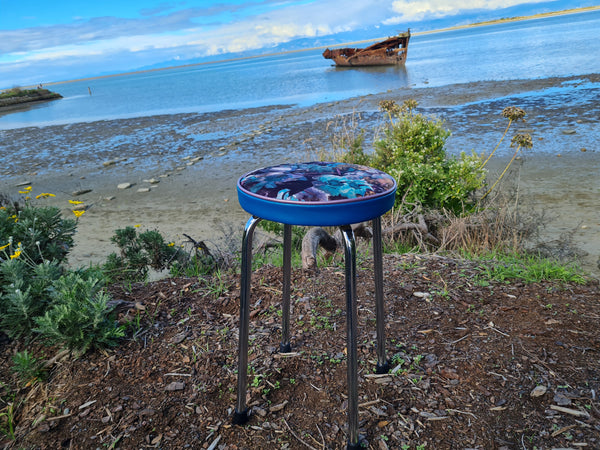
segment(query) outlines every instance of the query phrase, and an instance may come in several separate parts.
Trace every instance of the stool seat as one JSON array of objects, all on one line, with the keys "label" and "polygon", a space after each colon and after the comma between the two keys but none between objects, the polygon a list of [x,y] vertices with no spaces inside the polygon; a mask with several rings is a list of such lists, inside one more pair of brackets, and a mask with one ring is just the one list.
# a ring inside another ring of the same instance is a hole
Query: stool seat
[{"label": "stool seat", "polygon": [[317,161],[291,164],[284,164],[259,169],[248,173],[239,179],[237,185],[239,203],[243,209],[253,215],[269,220],[285,224],[312,226],[336,226],[362,222],[381,216],[393,206],[395,199],[396,183],[391,175],[369,167],[346,163]]}]

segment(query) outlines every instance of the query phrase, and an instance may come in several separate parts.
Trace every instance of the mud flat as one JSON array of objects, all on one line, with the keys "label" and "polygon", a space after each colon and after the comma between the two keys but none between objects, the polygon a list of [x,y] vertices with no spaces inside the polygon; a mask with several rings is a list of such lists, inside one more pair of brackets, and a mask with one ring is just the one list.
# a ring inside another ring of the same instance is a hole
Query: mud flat
[{"label": "mud flat", "polygon": [[[448,140],[448,149],[452,154],[462,151],[491,152],[508,122],[499,114],[505,106],[520,106],[527,111],[527,122],[515,128],[532,135],[535,147],[519,161],[519,197],[524,208],[543,213],[545,226],[539,240],[553,246],[568,241],[577,249],[571,256],[587,270],[599,276],[600,236],[600,157],[598,122],[600,115],[600,74],[575,77],[473,83],[436,88],[404,89],[305,108],[278,106],[212,113],[169,115],[0,131],[3,150],[0,156],[0,192],[17,196],[17,185],[26,181],[32,183],[35,192],[53,192],[57,198],[45,199],[69,211],[68,199],[83,200],[89,208],[79,221],[76,244],[70,259],[74,266],[101,261],[115,249],[109,241],[115,229],[138,224],[143,229],[157,229],[176,242],[183,242],[183,232],[197,239],[237,247],[240,231],[248,216],[238,206],[235,188],[237,178],[249,170],[278,162],[312,159],[317,151],[331,149],[332,134],[355,118],[366,131],[376,129],[381,119],[377,104],[383,99],[403,100],[414,97],[419,103],[419,111],[443,118],[454,135]],[[492,177],[509,160],[513,150],[507,145],[500,147],[498,159],[491,169]],[[368,131],[367,140],[374,138]]]}]

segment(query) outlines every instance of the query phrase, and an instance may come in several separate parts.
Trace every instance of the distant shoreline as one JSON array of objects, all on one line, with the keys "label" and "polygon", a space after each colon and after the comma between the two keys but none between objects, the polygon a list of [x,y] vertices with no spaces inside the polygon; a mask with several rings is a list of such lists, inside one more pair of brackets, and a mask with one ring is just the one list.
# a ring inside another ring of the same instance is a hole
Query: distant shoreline
[{"label": "distant shoreline", "polygon": [[[175,69],[200,66],[204,65],[261,58],[324,49],[328,47],[343,47],[379,41],[385,39],[385,37],[371,39],[337,44],[329,46],[323,46],[257,55],[219,60],[165,67],[141,70],[89,77],[51,82],[43,83],[46,85],[57,85],[61,84],[85,81],[90,81],[121,76],[133,75]],[[455,26],[441,29],[411,33],[413,36],[426,35],[462,29],[527,20],[540,19],[550,17],[566,15],[600,10],[600,5],[594,6],[570,9],[559,11],[537,14],[529,16],[519,16],[515,17]],[[30,86],[24,88],[30,88]]]},{"label": "distant shoreline", "polygon": [[4,110],[25,104],[49,101],[63,98],[60,94],[39,87],[36,89],[29,89],[23,90],[13,88],[0,93],[0,110]]}]

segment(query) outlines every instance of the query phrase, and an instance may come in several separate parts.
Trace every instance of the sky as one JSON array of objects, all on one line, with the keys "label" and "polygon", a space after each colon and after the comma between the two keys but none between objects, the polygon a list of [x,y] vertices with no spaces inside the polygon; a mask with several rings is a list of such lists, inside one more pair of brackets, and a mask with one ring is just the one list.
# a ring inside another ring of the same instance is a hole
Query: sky
[{"label": "sky", "polygon": [[[324,37],[371,28],[375,34],[373,38],[384,37],[376,34],[378,28],[398,25],[398,31],[405,31],[407,23],[413,29],[428,20],[452,17],[459,21],[461,16],[474,11],[499,11],[524,4],[547,4],[551,10],[562,10],[567,2],[570,8],[573,0],[550,1],[546,0],[238,0],[198,0],[176,1],[154,0],[65,0],[55,1],[23,0],[0,0],[0,89],[66,80],[105,74],[126,72],[142,68],[182,64],[198,58],[218,59],[230,53],[265,51],[298,39],[317,42]],[[591,2],[579,2],[584,7]]]}]

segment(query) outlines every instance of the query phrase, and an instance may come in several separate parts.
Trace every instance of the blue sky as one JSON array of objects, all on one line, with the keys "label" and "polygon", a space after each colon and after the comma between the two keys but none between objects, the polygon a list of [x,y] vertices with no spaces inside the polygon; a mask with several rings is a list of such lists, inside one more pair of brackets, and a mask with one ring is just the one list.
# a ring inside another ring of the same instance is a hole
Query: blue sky
[{"label": "blue sky", "polygon": [[316,43],[328,36],[342,35],[371,28],[374,39],[391,33],[376,34],[378,29],[386,30],[393,26],[402,32],[407,26],[419,30],[419,24],[441,18],[455,18],[458,25],[463,15],[475,12],[501,13],[504,9],[521,5],[544,5],[544,11],[591,5],[594,1],[502,0],[199,0],[176,1],[154,0],[99,0],[93,1],[71,0],[50,1],[26,0],[0,0],[0,88],[73,79],[103,74],[124,72],[146,67],[172,65],[202,58],[216,59],[230,53],[266,51],[299,39]]}]

